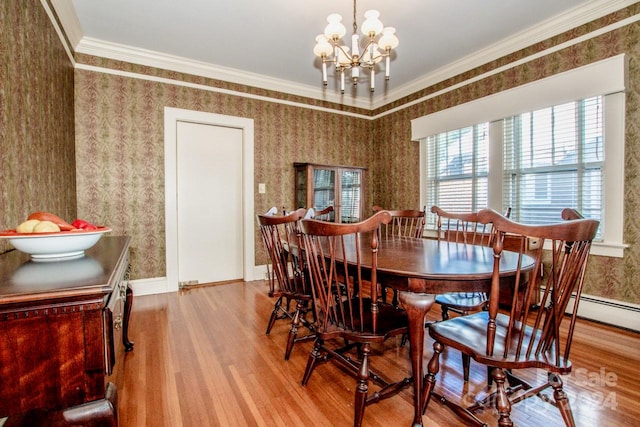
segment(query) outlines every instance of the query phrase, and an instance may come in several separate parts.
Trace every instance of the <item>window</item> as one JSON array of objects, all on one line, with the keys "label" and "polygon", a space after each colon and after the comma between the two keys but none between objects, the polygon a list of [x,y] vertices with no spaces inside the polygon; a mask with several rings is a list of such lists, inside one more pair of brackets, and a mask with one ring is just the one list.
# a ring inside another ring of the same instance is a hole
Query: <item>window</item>
[{"label": "window", "polygon": [[353,223],[360,220],[361,205],[361,190],[362,184],[361,180],[362,176],[362,171],[343,170],[341,180],[341,221],[344,223]]},{"label": "window", "polygon": [[[624,209],[625,123],[625,93],[627,81],[627,61],[624,55],[618,55],[469,102],[411,120],[412,140],[420,141],[421,203],[429,203],[433,196],[429,173],[434,147],[428,142],[436,140],[435,136],[481,123],[488,123],[488,163],[487,206],[500,211],[508,203],[513,205],[513,219],[530,222],[545,221],[552,215],[556,220],[557,214],[545,210],[545,205],[553,205],[562,196],[564,205],[580,209],[583,214],[600,220],[599,234],[591,249],[591,254],[622,257],[627,246],[623,240]],[[540,138],[546,138],[547,142],[540,143]]]},{"label": "window", "polygon": [[[525,113],[499,120],[492,129],[500,132],[499,138],[489,136],[489,122],[446,132],[427,138],[427,205],[435,205],[452,212],[476,211],[489,206],[488,194],[494,192],[502,193],[501,205],[492,207],[502,212],[511,206],[513,220],[529,224],[541,224],[560,221],[562,208],[575,207],[586,217],[600,220],[602,229],[604,146],[602,96],[587,99]],[[493,157],[491,166],[488,159],[488,146],[501,143],[503,156]],[[502,173],[502,179],[491,181],[497,185],[488,186],[488,166]],[[427,227],[435,227],[432,217]],[[600,230],[595,240],[603,240]]]},{"label": "window", "polygon": [[585,217],[601,220],[601,225],[596,240],[602,240],[602,210],[604,151],[602,97],[594,97],[522,114],[504,119],[503,126],[504,161],[502,166],[503,174],[503,205],[512,207],[512,218],[523,223],[540,224],[558,221],[562,208],[569,207],[577,208]]},{"label": "window", "polygon": [[[428,198],[427,205],[437,205],[445,210],[453,212],[461,212],[477,210],[487,206],[488,179],[488,124],[481,124],[447,132],[430,137],[427,142],[429,149],[427,174]],[[435,227],[434,218],[430,216],[427,226],[431,228]]]},{"label": "window", "polygon": [[[314,169],[314,180],[313,184],[314,192],[314,202],[313,206],[319,209],[323,209],[329,206],[333,206],[335,199],[335,186],[336,174],[335,170],[329,169]],[[304,175],[302,175],[300,183],[304,181]],[[302,206],[307,205],[303,201]]]},{"label": "window", "polygon": [[[591,254],[621,257],[626,244],[622,244],[624,159],[624,92],[609,95],[592,97],[520,114],[502,119],[440,133],[422,139],[421,154],[421,178],[422,198],[428,206],[436,205],[453,212],[475,211],[487,207],[503,212],[508,206],[512,208],[512,219],[523,223],[538,224],[558,221],[563,207],[575,207],[586,217],[597,219],[600,223]],[[431,215],[426,228],[435,228],[434,219]]]}]

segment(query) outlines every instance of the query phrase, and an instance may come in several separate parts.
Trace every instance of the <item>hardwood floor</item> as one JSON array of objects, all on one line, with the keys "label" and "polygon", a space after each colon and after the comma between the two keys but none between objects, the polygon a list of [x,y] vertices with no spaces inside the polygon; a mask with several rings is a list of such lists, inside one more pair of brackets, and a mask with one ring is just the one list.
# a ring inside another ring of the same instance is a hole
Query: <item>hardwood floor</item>
[{"label": "hardwood floor", "polygon": [[[259,281],[198,287],[177,293],[134,297],[130,337],[135,343],[134,351],[127,354],[119,370],[125,383],[118,391],[120,427],[139,426],[347,426],[352,424],[354,380],[330,363],[317,368],[306,387],[300,383],[312,342],[297,343],[288,362],[283,359],[288,329],[287,321],[278,321],[269,337],[264,333],[273,302],[267,295],[267,283]],[[632,426],[640,419],[640,334],[580,320],[577,326],[572,355],[574,371],[564,380],[578,426]],[[469,387],[463,386],[459,355],[453,351],[444,357],[436,388],[450,397],[469,402],[486,394],[486,370],[472,361]],[[410,426],[412,419],[412,395],[409,389],[396,396],[367,408],[364,417],[365,426]],[[518,426],[563,426],[557,409],[537,398],[531,398],[515,405],[511,415]],[[399,340],[392,340],[383,356],[372,357],[372,366],[394,378],[403,378],[410,370],[408,346],[400,347]],[[423,419],[427,426],[458,426],[463,424],[450,410],[436,402],[431,402]],[[491,426],[497,425],[497,417],[488,409],[479,415]],[[517,373],[535,382],[539,372]],[[425,360],[431,356],[432,344],[429,340],[425,345]],[[440,314],[435,308],[430,315],[436,320]]]}]

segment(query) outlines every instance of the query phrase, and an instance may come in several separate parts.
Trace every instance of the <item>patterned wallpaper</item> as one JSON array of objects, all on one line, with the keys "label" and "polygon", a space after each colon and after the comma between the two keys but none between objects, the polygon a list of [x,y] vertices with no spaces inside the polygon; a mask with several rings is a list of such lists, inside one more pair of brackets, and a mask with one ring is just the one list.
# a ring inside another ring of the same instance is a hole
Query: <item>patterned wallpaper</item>
[{"label": "patterned wallpaper", "polygon": [[[640,201],[639,146],[640,23],[633,23],[516,67],[372,121],[342,115],[180,86],[165,82],[157,82],[77,69],[73,81],[63,71],[67,67],[59,45],[46,22],[24,22],[20,19],[44,19],[34,0],[21,7],[5,2],[0,10],[2,20],[38,38],[36,43],[24,43],[9,54],[11,76],[27,79],[32,69],[43,80],[50,76],[57,90],[55,99],[75,101],[75,121],[77,188],[77,215],[113,227],[115,233],[132,235],[133,278],[164,277],[164,206],[163,107],[168,106],[252,118],[255,122],[255,182],[265,182],[270,192],[266,195],[255,194],[255,212],[261,212],[273,205],[293,205],[293,162],[333,163],[368,167],[368,208],[374,204],[392,207],[417,207],[419,200],[419,171],[418,144],[410,140],[410,119],[623,52],[629,55],[630,84],[627,93],[625,239],[630,246],[622,259],[592,257],[586,293],[640,304],[639,288],[635,283],[640,263],[638,224],[633,215]],[[377,114],[600,28],[640,13],[638,4],[439,83],[373,112],[169,71],[84,55],[75,55],[78,63],[210,86],[370,115]],[[17,164],[26,157],[30,174],[52,167],[39,154],[25,153],[23,131],[30,135],[30,146],[44,143],[34,135],[47,134],[46,146],[55,145],[55,167],[66,172],[74,163],[68,160],[68,132],[61,132],[74,115],[44,99],[39,99],[32,104],[8,103],[12,107],[38,111],[38,126],[49,126],[46,131],[28,132],[3,113],[0,129],[12,146],[5,164]],[[69,208],[74,199],[66,195],[72,184],[49,171],[43,179],[61,188],[62,193],[40,195],[31,199],[67,217],[73,216]],[[13,184],[2,192],[8,206],[26,205],[22,195],[41,183],[28,174],[33,183],[21,188],[17,171],[3,171],[3,178]],[[264,263],[266,259],[256,232],[256,264]],[[36,67],[43,56],[51,58],[45,63],[54,64],[53,71]],[[4,213],[12,222],[20,208],[10,207]],[[0,29],[3,45],[8,35]],[[57,119],[55,128],[49,122],[54,115]],[[1,76],[5,88],[9,79]],[[29,13],[19,13],[26,5]],[[69,94],[75,82],[75,94]]]},{"label": "patterned wallpaper", "polygon": [[[385,200],[386,206],[415,206],[419,200],[419,143],[410,141],[411,133],[410,120],[475,99],[625,52],[629,59],[629,84],[626,92],[625,213],[624,238],[629,247],[625,252],[624,258],[615,258],[591,256],[584,293],[627,302],[640,303],[640,288],[636,281],[640,273],[640,224],[636,218],[640,202],[640,23],[633,23],[506,71],[380,118],[374,122],[374,156],[370,168],[377,172],[373,178],[375,190],[379,195],[378,200]],[[640,3],[574,30],[528,48],[426,89],[401,101],[406,102],[435,92],[460,81],[486,72],[602,27],[640,13]],[[384,107],[381,111],[394,106],[390,105]],[[388,159],[403,159],[394,162]]]},{"label": "patterned wallpaper", "polygon": [[[33,211],[50,211],[70,221],[76,218],[75,156],[74,131],[73,66],[39,0],[0,1],[0,116],[0,141],[2,145],[0,152],[0,229],[13,229]],[[0,253],[12,249],[8,242],[0,240]]]},{"label": "patterned wallpaper", "polygon": [[[370,121],[341,115],[162,83],[86,71],[76,70],[76,109],[78,216],[111,226],[115,233],[132,235],[133,278],[161,277],[165,275],[164,190],[164,106],[250,118],[254,119],[255,155],[255,182],[265,183],[269,193],[255,195],[255,213],[266,211],[271,206],[294,206],[294,161],[366,166],[371,149],[369,136],[371,129]],[[258,265],[266,261],[260,234],[256,228],[256,261]],[[104,59],[94,58],[100,64],[105,65]]]}]

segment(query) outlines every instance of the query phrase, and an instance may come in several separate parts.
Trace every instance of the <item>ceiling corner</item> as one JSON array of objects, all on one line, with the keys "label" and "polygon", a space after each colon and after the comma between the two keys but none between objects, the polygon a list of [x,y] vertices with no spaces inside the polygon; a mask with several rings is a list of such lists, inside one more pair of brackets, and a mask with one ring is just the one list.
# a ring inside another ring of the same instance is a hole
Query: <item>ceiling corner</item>
[{"label": "ceiling corner", "polygon": [[63,28],[63,30],[72,48],[75,50],[83,36],[83,31],[79,20],[77,16],[71,0],[49,0]]}]

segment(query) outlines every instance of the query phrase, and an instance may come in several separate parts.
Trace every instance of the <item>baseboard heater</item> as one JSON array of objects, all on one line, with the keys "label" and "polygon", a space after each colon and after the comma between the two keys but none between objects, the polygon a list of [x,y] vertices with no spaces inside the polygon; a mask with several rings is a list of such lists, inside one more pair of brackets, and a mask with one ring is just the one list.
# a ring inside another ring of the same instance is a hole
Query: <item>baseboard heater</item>
[{"label": "baseboard heater", "polygon": [[[618,301],[596,296],[582,294],[578,308],[578,315],[579,317],[635,331],[640,332],[640,305]],[[575,297],[572,296],[571,300],[566,311],[571,311],[575,302]]]}]

